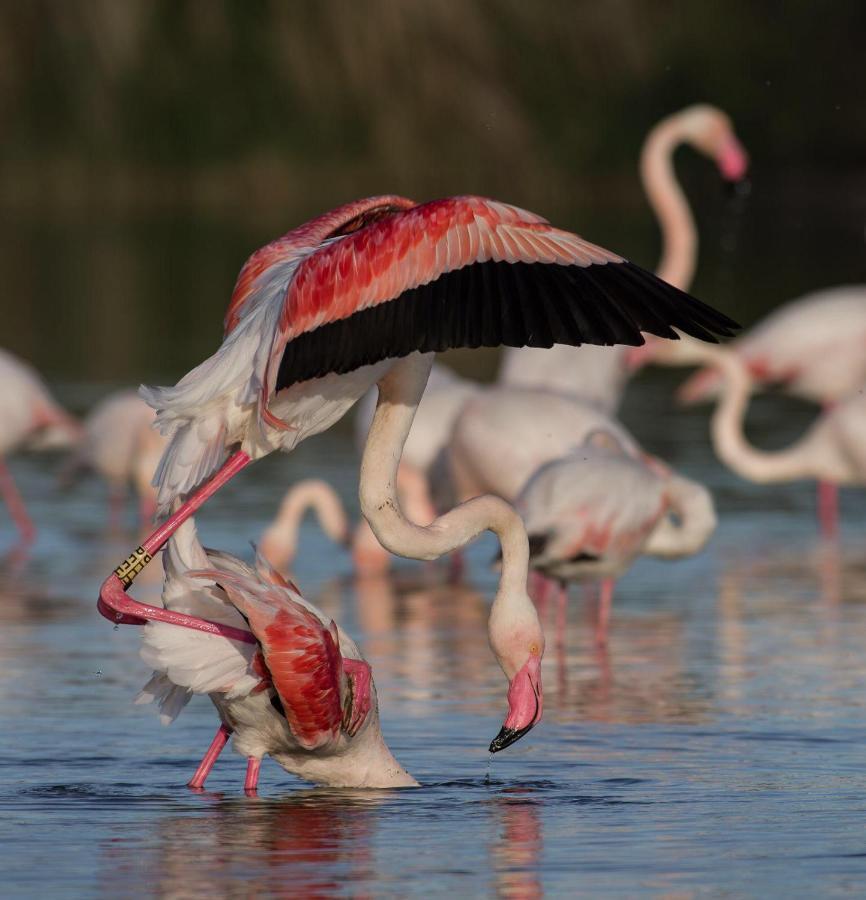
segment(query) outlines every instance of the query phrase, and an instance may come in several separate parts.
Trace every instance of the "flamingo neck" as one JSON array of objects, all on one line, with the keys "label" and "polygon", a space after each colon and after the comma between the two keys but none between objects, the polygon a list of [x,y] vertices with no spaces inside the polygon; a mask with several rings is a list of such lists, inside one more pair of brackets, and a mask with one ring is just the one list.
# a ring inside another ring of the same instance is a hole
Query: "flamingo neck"
[{"label": "flamingo neck", "polygon": [[498,535],[502,550],[502,573],[489,621],[490,642],[508,678],[513,677],[497,648],[506,632],[519,628],[539,626],[536,612],[526,592],[528,565],[528,543],[523,523],[513,508],[502,499],[488,495],[474,498],[435,519],[427,526],[420,526],[408,520],[401,509],[396,490],[398,467],[403,448],[425,387],[432,363],[433,356],[414,354],[397,362],[379,383],[379,398],[362,459],[360,482],[361,510],[380,543],[393,554],[418,559],[432,560],[464,545],[487,529]]},{"label": "flamingo neck", "polygon": [[261,544],[262,554],[275,566],[280,568],[291,563],[296,553],[301,522],[308,510],[313,510],[322,529],[329,538],[337,544],[346,541],[348,526],[345,510],[339,497],[331,486],[322,480],[310,479],[295,484],[285,495],[276,518],[263,536]]},{"label": "flamingo neck", "polygon": [[[662,519],[652,533],[643,553],[669,559],[692,555],[703,548],[716,528],[717,519],[711,494],[703,485],[677,475],[669,475],[666,485],[666,494],[669,514]],[[676,521],[671,517],[671,513],[676,517]]]},{"label": "flamingo neck", "polygon": [[673,165],[673,151],[686,140],[680,119],[671,118],[664,120],[653,128],[644,142],[640,162],[640,175],[649,202],[657,218],[662,234],[662,255],[656,270],[657,277],[682,290],[688,290],[693,280],[697,257],[698,239],[697,232],[688,202],[677,180]]},{"label": "flamingo neck", "polygon": [[726,465],[743,478],[758,483],[782,482],[810,476],[809,468],[803,454],[804,441],[799,441],[787,449],[779,451],[764,451],[753,446],[747,439],[744,432],[744,423],[752,386],[751,377],[740,359],[733,352],[706,344],[701,346],[707,362],[722,370],[725,383],[721,399],[714,412],[711,423],[711,432],[714,449],[719,457]]}]

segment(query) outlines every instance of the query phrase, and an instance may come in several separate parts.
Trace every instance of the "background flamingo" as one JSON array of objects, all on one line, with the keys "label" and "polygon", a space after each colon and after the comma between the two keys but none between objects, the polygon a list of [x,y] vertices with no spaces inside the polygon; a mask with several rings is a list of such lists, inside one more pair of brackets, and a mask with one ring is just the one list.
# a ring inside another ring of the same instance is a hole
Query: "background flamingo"
[{"label": "background flamingo", "polygon": [[[731,344],[731,349],[744,363],[756,388],[776,383],[787,393],[820,404],[826,411],[849,397],[866,383],[866,285],[832,288],[810,294],[780,307]],[[838,527],[838,481],[818,478],[818,514],[822,532],[833,537]],[[680,389],[679,396],[685,402],[696,402],[715,395],[719,391],[720,373],[714,369],[706,369],[692,376]]]},{"label": "background flamingo", "polygon": [[81,430],[73,418],[60,407],[50,394],[47,387],[32,367],[5,351],[0,350],[0,438],[0,492],[16,527],[22,544],[28,544],[35,538],[36,530],[4,460],[5,456],[19,449],[45,449],[68,446],[80,438]]},{"label": "background flamingo", "polygon": [[716,518],[710,494],[700,485],[629,455],[609,432],[593,432],[582,448],[544,465],[533,473],[514,501],[529,534],[530,566],[562,584],[572,581],[597,580],[601,582],[596,637],[597,644],[606,643],[614,583],[641,553],[677,558],[700,551],[716,527]]},{"label": "background flamingo", "polygon": [[167,608],[179,608],[253,633],[254,643],[239,643],[220,636],[197,633],[165,623],[152,623],[145,629],[142,657],[156,670],[136,702],[158,701],[165,722],[171,722],[194,693],[209,693],[222,722],[189,787],[201,789],[221,750],[232,734],[235,748],[248,759],[245,791],[256,791],[262,757],[270,754],[284,769],[306,780],[339,787],[417,787],[417,783],[392,756],[381,735],[377,700],[371,670],[350,638],[260,557],[254,569],[231,555],[202,549],[192,522],[186,522],[171,540],[166,555],[166,577],[163,598]]},{"label": "background flamingo", "polygon": [[[735,134],[729,116],[707,103],[691,106],[660,121],[648,134],[641,151],[640,174],[644,190],[661,229],[663,253],[655,272],[663,281],[687,291],[692,283],[697,261],[698,234],[687,200],[677,180],[673,166],[673,154],[680,145],[687,144],[716,162],[721,176],[729,181],[740,181],[746,173],[748,158]],[[617,411],[629,372],[626,348],[604,349],[593,347],[556,346],[550,352],[532,348],[505,348],[498,381],[502,384],[543,389],[575,396],[610,413]]]},{"label": "background flamingo", "polygon": [[[719,348],[709,352],[698,342],[684,342],[675,354],[660,345],[648,351],[652,360],[667,365],[710,365],[722,373],[721,397],[712,418],[711,431],[714,449],[721,460],[743,478],[760,483],[783,482],[806,478],[818,479],[833,486],[866,484],[866,394],[860,391],[823,412],[802,438],[784,450],[766,451],[752,447],[744,433],[744,421],[753,385],[750,373],[739,354]],[[825,533],[832,533],[836,522],[822,519]]]},{"label": "background flamingo", "polygon": [[70,467],[69,475],[83,468],[92,468],[106,480],[109,486],[110,516],[112,523],[116,522],[126,493],[131,483],[138,496],[140,520],[144,524],[149,524],[154,514],[156,505],[156,492],[152,480],[161,456],[166,446],[166,440],[154,429],[155,413],[133,390],[125,390],[111,393],[96,405],[84,421],[84,438]]}]

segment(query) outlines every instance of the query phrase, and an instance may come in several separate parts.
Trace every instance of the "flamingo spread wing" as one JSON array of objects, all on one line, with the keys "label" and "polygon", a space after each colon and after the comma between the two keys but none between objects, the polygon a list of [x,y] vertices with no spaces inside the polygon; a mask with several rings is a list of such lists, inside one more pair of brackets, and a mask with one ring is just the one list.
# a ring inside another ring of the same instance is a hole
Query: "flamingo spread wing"
[{"label": "flamingo spread wing", "polygon": [[215,580],[246,619],[262,647],[264,662],[294,737],[304,749],[312,751],[333,743],[339,736],[344,718],[343,701],[348,691],[336,626],[332,622],[327,629],[317,616],[293,599],[288,591],[280,585],[265,584],[241,575],[218,570],[204,570],[188,573],[192,576]]},{"label": "flamingo spread wing", "polygon": [[331,373],[341,374],[384,359],[451,348],[506,345],[551,347],[554,343],[642,344],[641,330],[674,339],[673,325],[696,337],[713,341],[713,332],[727,336],[736,325],[731,320],[616,255],[547,223],[537,215],[500,202],[464,195],[411,207],[380,210],[373,220],[309,253],[299,262],[286,291],[262,389],[264,400],[286,386]]}]

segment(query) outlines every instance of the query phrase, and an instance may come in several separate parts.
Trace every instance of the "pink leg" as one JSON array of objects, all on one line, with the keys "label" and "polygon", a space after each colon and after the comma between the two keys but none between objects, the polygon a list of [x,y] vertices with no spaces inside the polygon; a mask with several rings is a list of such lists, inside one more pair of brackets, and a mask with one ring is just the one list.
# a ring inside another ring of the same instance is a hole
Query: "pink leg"
[{"label": "pink leg", "polygon": [[529,594],[535,605],[540,619],[544,619],[546,614],[547,606],[547,602],[550,596],[551,590],[554,584],[552,580],[538,571],[532,570],[529,576]]},{"label": "pink leg", "polygon": [[8,508],[13,521],[19,531],[21,544],[29,544],[34,540],[36,533],[35,527],[28,514],[22,498],[4,460],[0,457],[0,492]]},{"label": "pink leg", "polygon": [[450,554],[448,564],[448,579],[449,583],[459,583],[465,574],[465,557],[462,549],[457,549]]},{"label": "pink leg", "polygon": [[355,735],[366,718],[372,708],[371,687],[372,676],[370,666],[366,662],[347,658],[343,658],[343,667],[351,683],[351,704],[344,714],[343,724],[349,736]]},{"label": "pink leg", "polygon": [[557,681],[560,694],[564,697],[567,686],[566,671],[566,658],[567,612],[568,592],[564,583],[558,582],[556,586],[557,605],[556,626]]},{"label": "pink leg", "polygon": [[608,629],[611,611],[612,601],[615,582],[614,579],[606,578],[601,581],[599,590],[598,611],[595,636],[595,641],[597,646],[601,647],[607,645],[608,635]]},{"label": "pink leg", "polygon": [[197,617],[138,602],[126,594],[126,589],[177,529],[187,519],[214,493],[252,461],[244,451],[236,451],[207,484],[193,494],[180,509],[154,531],[102,584],[97,605],[99,612],[108,619],[116,623],[144,625],[148,621],[162,621],[248,643],[257,643],[250,631],[208,621]]},{"label": "pink leg", "polygon": [[261,758],[249,757],[248,762],[244,786],[244,790],[247,795],[255,795],[257,792],[257,786],[261,762]]},{"label": "pink leg", "polygon": [[818,510],[820,529],[823,537],[833,540],[838,536],[838,486],[831,482],[819,481],[817,486],[818,494]]},{"label": "pink leg", "polygon": [[225,724],[221,724],[212,742],[192,778],[188,783],[188,787],[195,790],[199,790],[203,788],[206,780],[216,761],[229,739],[232,731]]}]

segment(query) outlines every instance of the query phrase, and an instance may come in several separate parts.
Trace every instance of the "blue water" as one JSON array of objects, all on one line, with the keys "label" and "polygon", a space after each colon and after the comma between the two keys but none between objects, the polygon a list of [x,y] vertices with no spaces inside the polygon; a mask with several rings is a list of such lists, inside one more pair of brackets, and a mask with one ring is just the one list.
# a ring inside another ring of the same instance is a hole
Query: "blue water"
[{"label": "blue water", "polygon": [[[675,564],[640,561],[618,586],[609,649],[592,646],[592,599],[573,589],[563,642],[556,641],[553,610],[548,618],[544,723],[491,762],[485,748],[502,723],[506,684],[486,645],[485,619],[495,583],[492,539],[472,546],[466,581],[450,586],[429,566],[402,563],[393,579],[355,584],[347,556],[307,525],[296,575],[303,591],[356,637],[374,668],[385,736],[398,759],[423,783],[420,791],[335,791],[307,787],[265,760],[258,799],[242,795],[244,760],[226,751],[200,796],[184,787],[217,726],[208,700],[197,698],[170,728],[162,727],[152,709],[130,704],[149,671],[138,658],[138,629],[112,626],[94,611],[98,583],[137,541],[134,531],[107,531],[104,487],[92,478],[59,495],[54,490],[57,457],[16,457],[11,464],[41,532],[27,563],[7,559],[0,568],[0,861],[4,896],[314,897],[783,896],[862,894],[866,888],[866,564],[861,492],[843,495],[843,541],[834,550],[817,541],[811,484],[758,488],[743,483],[717,465],[706,443],[706,411],[677,412],[667,398],[668,377],[655,375],[634,385],[624,416],[645,444],[715,491],[722,526],[710,547],[697,558]],[[353,507],[357,464],[346,432],[309,441],[295,455],[261,461],[214,499],[198,519],[206,543],[243,555],[273,514],[284,486],[312,472],[330,478]],[[758,401],[752,436],[764,446],[782,445],[805,427],[811,412],[775,398]],[[14,533],[0,510],[0,554],[12,546]],[[143,600],[159,588],[153,576],[134,591]]]}]

